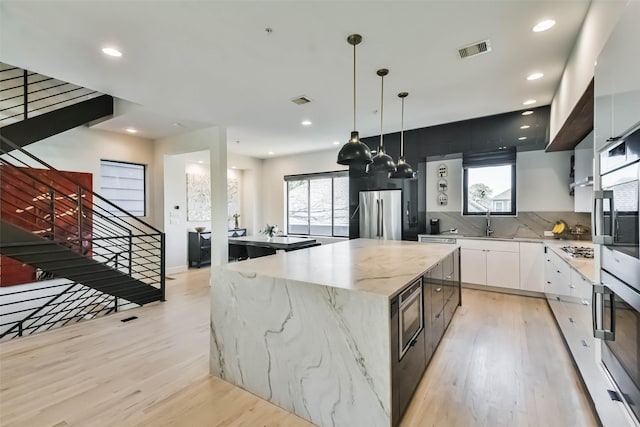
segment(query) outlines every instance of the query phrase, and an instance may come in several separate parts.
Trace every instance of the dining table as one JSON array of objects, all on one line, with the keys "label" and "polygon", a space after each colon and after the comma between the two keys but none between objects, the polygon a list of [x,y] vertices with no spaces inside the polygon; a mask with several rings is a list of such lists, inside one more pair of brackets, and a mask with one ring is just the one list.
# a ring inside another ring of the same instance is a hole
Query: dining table
[{"label": "dining table", "polygon": [[266,235],[250,235],[252,236],[230,237],[228,239],[229,244],[233,244],[247,246],[254,246],[279,250],[292,250],[301,249],[318,245],[318,243],[315,239],[302,237],[278,236],[269,237]]}]

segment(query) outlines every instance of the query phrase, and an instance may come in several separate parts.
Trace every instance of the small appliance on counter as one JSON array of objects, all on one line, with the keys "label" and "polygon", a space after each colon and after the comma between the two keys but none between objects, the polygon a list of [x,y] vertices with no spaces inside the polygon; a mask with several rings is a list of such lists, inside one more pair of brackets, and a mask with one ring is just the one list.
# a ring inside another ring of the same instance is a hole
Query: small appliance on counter
[{"label": "small appliance on counter", "polygon": [[590,238],[591,235],[590,228],[579,224],[577,224],[573,227],[569,227],[569,232],[575,239],[576,240],[582,240],[582,237],[586,235]]},{"label": "small appliance on counter", "polygon": [[430,219],[429,224],[429,234],[435,235],[436,234],[440,234],[440,220],[438,219]]}]

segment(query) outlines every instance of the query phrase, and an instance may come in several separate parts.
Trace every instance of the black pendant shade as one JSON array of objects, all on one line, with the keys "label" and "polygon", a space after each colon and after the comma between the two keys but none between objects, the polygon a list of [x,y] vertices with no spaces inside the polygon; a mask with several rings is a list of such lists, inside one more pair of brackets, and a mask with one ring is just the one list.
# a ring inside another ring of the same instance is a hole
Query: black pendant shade
[{"label": "black pendant shade", "polygon": [[404,99],[408,96],[408,92],[402,92],[397,95],[402,99],[401,132],[401,152],[396,169],[396,171],[391,173],[389,177],[393,179],[411,179],[415,178],[415,173],[410,165],[405,161],[404,154],[403,122],[404,116]]},{"label": "black pendant shade", "polygon": [[338,154],[337,163],[343,165],[366,165],[372,163],[372,158],[370,150],[368,146],[360,141],[358,131],[352,131],[350,140],[341,149]]},{"label": "black pendant shade", "polygon": [[380,120],[380,140],[377,153],[373,158],[373,163],[368,166],[368,171],[374,173],[390,173],[396,171],[396,166],[393,158],[385,153],[383,139],[384,135],[383,130],[383,117],[384,95],[384,77],[389,73],[389,69],[379,69],[376,74],[381,77],[381,97]]},{"label": "black pendant shade", "polygon": [[394,161],[392,157],[383,152],[379,151],[373,158],[373,162],[368,167],[368,171],[374,173],[387,173],[391,172],[396,171],[396,166]]},{"label": "black pendant shade", "polygon": [[389,177],[393,179],[411,179],[415,178],[415,173],[410,164],[406,163],[404,157],[400,157],[396,167],[396,171],[391,173]]},{"label": "black pendant shade", "polygon": [[373,162],[370,150],[368,146],[360,141],[359,134],[356,128],[356,47],[362,40],[362,36],[358,34],[351,34],[347,39],[348,43],[353,46],[353,111],[354,125],[350,140],[342,147],[338,154],[337,163],[343,165],[367,165]]}]

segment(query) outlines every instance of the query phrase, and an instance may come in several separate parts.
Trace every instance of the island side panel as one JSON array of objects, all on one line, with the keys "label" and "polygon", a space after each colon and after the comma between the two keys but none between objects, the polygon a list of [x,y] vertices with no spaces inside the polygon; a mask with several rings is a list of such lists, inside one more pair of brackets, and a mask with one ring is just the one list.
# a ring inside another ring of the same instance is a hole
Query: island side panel
[{"label": "island side panel", "polygon": [[227,270],[219,266],[212,273],[211,347],[211,373],[245,389],[320,426],[347,425],[390,426],[391,384],[389,299],[383,296]]}]

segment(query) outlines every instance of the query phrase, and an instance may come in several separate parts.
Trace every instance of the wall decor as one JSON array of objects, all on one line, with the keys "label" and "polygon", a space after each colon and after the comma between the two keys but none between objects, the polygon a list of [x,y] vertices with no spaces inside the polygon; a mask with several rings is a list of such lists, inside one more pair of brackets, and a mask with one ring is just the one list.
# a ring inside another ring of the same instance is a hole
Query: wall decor
[{"label": "wall decor", "polygon": [[438,194],[438,204],[441,206],[446,206],[448,202],[448,197],[444,192],[443,194],[442,192]]},{"label": "wall decor", "polygon": [[442,178],[438,180],[438,190],[442,192],[446,192],[448,187],[447,182],[445,179]]},{"label": "wall decor", "polygon": [[444,164],[442,164],[438,166],[438,177],[447,177],[448,175],[448,169],[446,165]]},{"label": "wall decor", "polygon": [[187,221],[211,221],[211,200],[210,177],[209,173],[203,174],[199,174],[187,173]]}]

